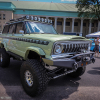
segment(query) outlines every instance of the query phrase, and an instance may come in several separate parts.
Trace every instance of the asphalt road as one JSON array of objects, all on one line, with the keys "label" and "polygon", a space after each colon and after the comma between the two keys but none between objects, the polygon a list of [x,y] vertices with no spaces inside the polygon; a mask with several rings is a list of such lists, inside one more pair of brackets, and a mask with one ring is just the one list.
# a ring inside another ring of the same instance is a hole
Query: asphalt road
[{"label": "asphalt road", "polygon": [[0,100],[100,100],[100,58],[96,58],[96,60],[95,64],[92,64],[88,65],[86,71],[84,75],[80,77],[75,79],[73,78],[67,77],[69,76],[64,76],[57,79],[53,80],[50,81],[46,90],[43,94],[37,97],[33,98],[29,97],[24,91],[21,84],[20,79],[20,74],[19,76],[20,68],[22,62],[14,60],[11,60],[10,66],[7,68],[0,68]]}]

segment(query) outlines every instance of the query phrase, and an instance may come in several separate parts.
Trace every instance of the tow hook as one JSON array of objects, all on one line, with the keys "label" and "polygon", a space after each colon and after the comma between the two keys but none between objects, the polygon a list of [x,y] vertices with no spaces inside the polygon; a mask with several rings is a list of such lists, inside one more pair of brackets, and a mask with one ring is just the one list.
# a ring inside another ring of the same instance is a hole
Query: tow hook
[{"label": "tow hook", "polygon": [[92,58],[92,63],[94,63],[95,62],[95,58]]},{"label": "tow hook", "polygon": [[78,66],[78,65],[75,61],[74,66],[75,70],[77,70]]}]

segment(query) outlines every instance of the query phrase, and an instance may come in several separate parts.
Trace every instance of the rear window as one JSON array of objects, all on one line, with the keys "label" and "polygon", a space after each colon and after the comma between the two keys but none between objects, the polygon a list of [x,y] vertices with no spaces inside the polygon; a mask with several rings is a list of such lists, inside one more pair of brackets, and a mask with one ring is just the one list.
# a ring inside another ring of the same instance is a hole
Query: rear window
[{"label": "rear window", "polygon": [[20,30],[23,30],[23,22],[19,22],[21,23],[17,23],[16,32],[18,34],[20,34]]},{"label": "rear window", "polygon": [[15,24],[13,24],[9,26],[9,30],[8,33],[10,34],[15,33]]}]

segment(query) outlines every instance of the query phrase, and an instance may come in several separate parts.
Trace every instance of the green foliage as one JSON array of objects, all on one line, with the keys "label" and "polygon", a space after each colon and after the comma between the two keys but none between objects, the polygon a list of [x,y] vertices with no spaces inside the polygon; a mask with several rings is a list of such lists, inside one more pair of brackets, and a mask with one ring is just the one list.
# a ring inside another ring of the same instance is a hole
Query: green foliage
[{"label": "green foliage", "polygon": [[78,13],[79,11],[78,16],[78,17],[89,18],[91,18],[92,21],[95,17],[96,18],[100,21],[100,1],[98,0],[77,0],[76,6],[78,9]]}]

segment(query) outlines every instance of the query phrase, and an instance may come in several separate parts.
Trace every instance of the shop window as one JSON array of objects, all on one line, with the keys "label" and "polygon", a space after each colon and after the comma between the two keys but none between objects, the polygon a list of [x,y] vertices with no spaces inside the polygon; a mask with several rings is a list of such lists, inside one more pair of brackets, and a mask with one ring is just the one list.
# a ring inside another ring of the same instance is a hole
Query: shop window
[{"label": "shop window", "polygon": [[74,26],[78,26],[78,22],[74,22]]},{"label": "shop window", "polygon": [[70,26],[70,22],[66,22],[66,26]]},{"label": "shop window", "polygon": [[83,26],[86,27],[86,23],[83,23]]},{"label": "shop window", "polygon": [[62,22],[58,21],[57,24],[58,25],[62,25]]},{"label": "shop window", "polygon": [[0,19],[3,19],[1,17],[1,13],[0,15]]},{"label": "shop window", "polygon": [[5,14],[3,14],[3,20],[5,20]]}]

